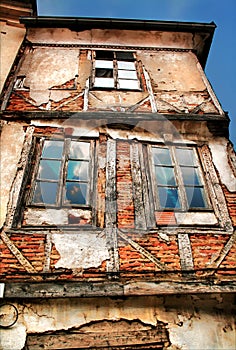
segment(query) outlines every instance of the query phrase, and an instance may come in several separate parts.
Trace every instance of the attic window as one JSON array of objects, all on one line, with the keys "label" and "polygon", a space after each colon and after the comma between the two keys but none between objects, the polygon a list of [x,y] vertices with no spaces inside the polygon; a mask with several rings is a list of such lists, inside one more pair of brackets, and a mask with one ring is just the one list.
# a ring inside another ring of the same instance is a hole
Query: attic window
[{"label": "attic window", "polygon": [[112,51],[96,51],[94,54],[94,59],[92,81],[92,88],[118,89],[119,90],[141,90],[140,82],[138,77],[137,64],[134,52]]}]

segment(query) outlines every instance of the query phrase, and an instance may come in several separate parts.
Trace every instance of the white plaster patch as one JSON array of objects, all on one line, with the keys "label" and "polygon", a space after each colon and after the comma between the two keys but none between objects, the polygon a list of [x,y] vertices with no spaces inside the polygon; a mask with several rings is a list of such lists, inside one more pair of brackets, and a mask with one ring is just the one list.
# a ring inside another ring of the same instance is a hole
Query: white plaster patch
[{"label": "white plaster patch", "polygon": [[217,220],[214,214],[215,213],[201,212],[192,212],[180,213],[176,212],[175,215],[177,222],[177,224],[190,225],[212,225],[217,224]]},{"label": "white plaster patch", "polygon": [[28,208],[24,215],[24,219],[27,225],[63,225],[68,224],[68,213],[66,210],[60,209],[62,210],[50,209],[29,208]]},{"label": "white plaster patch", "polygon": [[24,347],[26,339],[26,328],[23,324],[17,323],[12,327],[8,329],[1,329],[0,332],[0,349],[5,350],[20,350]]},{"label": "white plaster patch", "polygon": [[[36,102],[37,106],[48,102],[50,94],[49,89],[54,86],[59,86],[74,78],[77,73],[78,75],[78,59],[79,51],[78,49],[50,48],[37,48],[33,53],[30,67],[26,66],[27,62],[25,61],[22,66],[20,73],[27,70],[25,84],[30,87],[30,97]],[[58,101],[66,97],[65,92],[61,91],[59,92],[54,92],[51,94],[52,98]]]},{"label": "white plaster patch", "polygon": [[210,143],[209,144],[210,149],[212,154],[213,162],[217,169],[219,173],[222,182],[227,188],[230,192],[236,191],[236,179],[229,165],[227,154],[227,140],[223,139],[218,139],[220,140],[215,140]]},{"label": "white plaster patch", "polygon": [[85,232],[81,233],[52,234],[52,240],[56,247],[56,248],[60,255],[60,258],[54,267],[58,268],[82,268],[99,267],[103,261],[109,259],[109,255],[108,250],[106,246],[106,240],[95,233]]}]

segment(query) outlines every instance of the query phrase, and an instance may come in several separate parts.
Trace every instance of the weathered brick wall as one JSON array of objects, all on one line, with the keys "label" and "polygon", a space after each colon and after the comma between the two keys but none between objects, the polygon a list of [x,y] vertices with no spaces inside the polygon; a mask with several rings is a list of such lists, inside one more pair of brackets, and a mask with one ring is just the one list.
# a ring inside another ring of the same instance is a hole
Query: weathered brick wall
[{"label": "weathered brick wall", "polygon": [[117,166],[116,171],[117,171],[116,175],[117,179],[117,217],[118,227],[122,228],[123,227],[130,228],[134,228],[134,206],[133,199],[132,180],[130,158],[130,143],[125,141],[117,141]]}]

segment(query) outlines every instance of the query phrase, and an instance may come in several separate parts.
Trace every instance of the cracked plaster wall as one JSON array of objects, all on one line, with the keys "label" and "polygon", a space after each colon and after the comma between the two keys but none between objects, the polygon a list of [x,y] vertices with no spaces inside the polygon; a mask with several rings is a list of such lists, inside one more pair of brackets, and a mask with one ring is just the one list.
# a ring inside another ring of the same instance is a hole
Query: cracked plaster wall
[{"label": "cracked plaster wall", "polygon": [[23,40],[25,35],[25,28],[22,28],[16,27],[9,25],[5,22],[0,22],[1,39],[1,43],[0,58],[1,66],[0,73],[1,71],[0,80],[0,92],[1,92],[4,85],[6,79],[9,73],[18,51]]},{"label": "cracked plaster wall", "polygon": [[230,192],[232,192],[236,191],[236,179],[232,170],[230,166],[229,167],[228,154],[227,148],[228,142],[228,140],[221,138],[216,139],[215,137],[214,141],[212,140],[209,144],[210,149],[212,154],[213,162],[220,176],[220,178],[222,182],[227,188]]},{"label": "cracked plaster wall", "polygon": [[55,267],[58,268],[62,267],[72,269],[84,269],[92,267],[99,267],[105,260],[109,259],[109,254],[108,250],[106,246],[106,238],[103,236],[94,233],[90,233],[85,231],[86,232],[80,232],[77,236],[73,233],[59,234],[52,234],[52,241],[60,255],[60,260],[56,263]]},{"label": "cracked plaster wall", "polygon": [[80,31],[76,32],[66,28],[29,28],[27,35],[28,40],[35,43],[51,43],[84,44],[104,45],[105,42],[108,45],[122,45],[139,46],[165,47],[192,49],[196,48],[200,49],[202,39],[201,34],[184,33],[155,31],[143,31],[131,30],[101,29],[95,29]]},{"label": "cracked plaster wall", "polygon": [[74,78],[78,73],[79,53],[79,49],[52,48],[48,47],[46,48],[36,48],[23,63],[18,75],[26,75],[25,84],[30,90],[30,97],[39,105],[46,103],[50,100],[57,102],[70,96],[69,91],[59,90],[48,90],[55,86],[61,85]]},{"label": "cracked plaster wall", "polygon": [[60,330],[68,330],[74,327],[79,327],[95,321],[108,320],[115,321],[123,319],[129,321],[138,320],[147,325],[157,326],[159,322],[165,323],[168,331],[171,345],[168,350],[174,349],[189,350],[210,350],[215,349],[220,350],[234,350],[235,332],[233,301],[233,294],[223,295],[208,294],[208,295],[158,297],[159,296],[145,297],[113,298],[57,299],[53,300],[51,299],[32,302],[23,301],[17,306],[20,312],[19,319],[16,325],[10,329],[2,330],[2,350],[19,350],[23,348],[19,347],[9,347],[16,344],[16,340],[11,336],[20,332],[22,339],[25,339],[26,334]]},{"label": "cracked plaster wall", "polygon": [[[2,127],[1,138],[0,156],[1,160],[1,179],[0,183],[1,205],[0,228],[3,224],[7,213],[7,204],[8,204],[11,186],[17,170],[17,165],[19,161],[24,140],[25,134],[23,128],[20,124],[6,124]],[[2,171],[6,169],[8,171]]]}]

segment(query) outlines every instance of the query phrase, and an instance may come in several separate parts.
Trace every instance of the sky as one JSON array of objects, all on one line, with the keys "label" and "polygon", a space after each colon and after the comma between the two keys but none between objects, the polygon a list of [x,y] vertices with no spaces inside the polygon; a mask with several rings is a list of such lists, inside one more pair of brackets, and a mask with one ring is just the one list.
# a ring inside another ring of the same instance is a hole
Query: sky
[{"label": "sky", "polygon": [[227,111],[231,120],[230,125],[230,138],[236,150],[236,90],[234,85],[236,78],[236,0],[37,0],[39,16],[86,17],[121,18],[152,20],[182,21],[191,22],[209,23],[213,21],[217,26],[206,65],[205,72],[224,111]]}]

